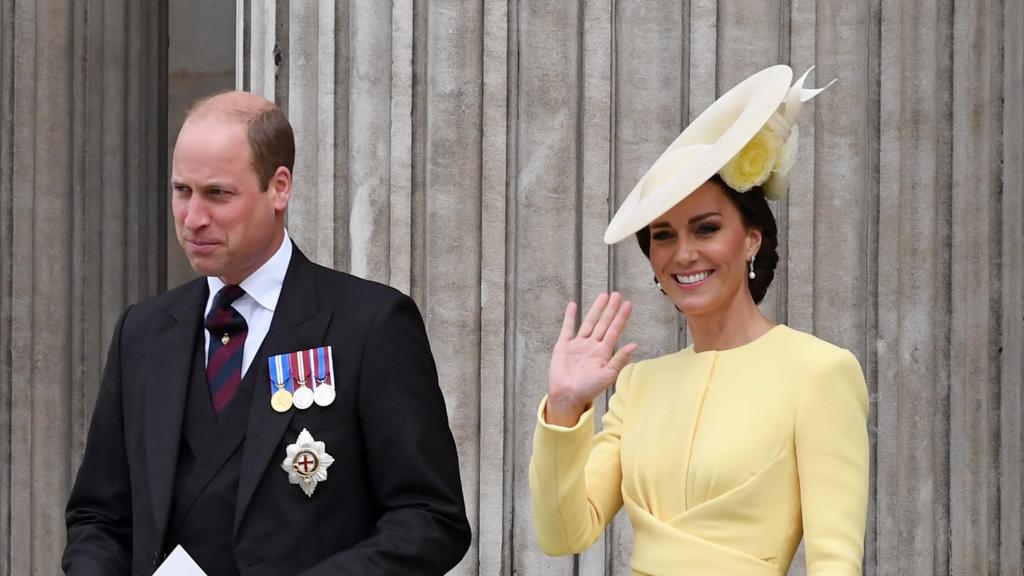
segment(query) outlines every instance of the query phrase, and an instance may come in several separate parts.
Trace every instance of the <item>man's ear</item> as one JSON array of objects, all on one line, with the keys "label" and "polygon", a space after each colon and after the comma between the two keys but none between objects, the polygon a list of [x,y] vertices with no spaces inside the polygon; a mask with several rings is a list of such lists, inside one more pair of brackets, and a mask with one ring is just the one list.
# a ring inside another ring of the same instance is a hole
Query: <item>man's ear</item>
[{"label": "man's ear", "polygon": [[281,212],[285,211],[289,203],[292,191],[292,175],[289,169],[283,166],[279,166],[269,181],[268,192],[274,195],[274,204],[275,210]]}]

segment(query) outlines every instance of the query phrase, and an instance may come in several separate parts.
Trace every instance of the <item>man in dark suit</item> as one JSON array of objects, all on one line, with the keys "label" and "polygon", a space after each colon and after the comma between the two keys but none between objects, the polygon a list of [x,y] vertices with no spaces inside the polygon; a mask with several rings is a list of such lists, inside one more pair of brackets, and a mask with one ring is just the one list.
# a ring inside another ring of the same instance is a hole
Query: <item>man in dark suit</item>
[{"label": "man in dark suit", "polygon": [[[443,575],[466,553],[470,539],[458,471],[457,455],[422,319],[413,301],[393,289],[310,263],[289,239],[283,221],[291,193],[294,140],[283,111],[258,96],[237,92],[212,97],[193,107],[179,135],[173,157],[172,206],[178,239],[201,278],[128,308],[115,329],[83,459],[67,508],[68,543],[63,558],[64,572],[74,575],[151,574],[173,548],[180,544],[209,575]],[[306,373],[317,380],[317,404],[298,402],[302,374],[282,378],[280,355],[305,351]]]}]

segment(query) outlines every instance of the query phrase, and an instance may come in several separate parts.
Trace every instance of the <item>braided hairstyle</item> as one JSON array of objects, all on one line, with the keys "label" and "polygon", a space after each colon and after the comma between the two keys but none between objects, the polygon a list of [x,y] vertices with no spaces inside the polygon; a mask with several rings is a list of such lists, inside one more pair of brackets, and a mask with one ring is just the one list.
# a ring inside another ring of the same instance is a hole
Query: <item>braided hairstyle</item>
[{"label": "braided hairstyle", "polygon": [[[778,244],[778,233],[776,221],[761,187],[755,187],[744,194],[731,189],[717,174],[708,181],[719,185],[727,197],[738,209],[745,227],[761,230],[762,239],[760,247],[755,257],[754,269],[756,277],[748,280],[748,286],[754,302],[758,304],[762,301],[772,281],[779,258],[777,250]],[[650,230],[648,225],[635,233],[637,241],[646,258],[650,259]]]}]

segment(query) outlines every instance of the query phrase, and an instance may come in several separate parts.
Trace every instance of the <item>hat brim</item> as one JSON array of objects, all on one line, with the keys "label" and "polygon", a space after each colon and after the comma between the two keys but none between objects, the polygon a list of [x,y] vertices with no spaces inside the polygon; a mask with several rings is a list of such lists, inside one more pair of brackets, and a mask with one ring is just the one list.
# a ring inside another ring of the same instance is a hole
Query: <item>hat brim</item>
[{"label": "hat brim", "polygon": [[777,65],[765,69],[749,77],[728,91],[697,117],[668,147],[642,177],[621,205],[605,231],[604,240],[605,244],[614,244],[642,229],[691,194],[721,170],[765,125],[783,102],[789,89],[793,74],[789,66]]}]

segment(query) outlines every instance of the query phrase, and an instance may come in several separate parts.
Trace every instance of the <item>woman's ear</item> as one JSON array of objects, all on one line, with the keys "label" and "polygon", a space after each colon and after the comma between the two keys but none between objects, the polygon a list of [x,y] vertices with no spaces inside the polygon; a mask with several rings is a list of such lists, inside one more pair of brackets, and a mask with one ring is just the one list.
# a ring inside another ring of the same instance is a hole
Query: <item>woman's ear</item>
[{"label": "woman's ear", "polygon": [[748,260],[757,254],[760,248],[762,240],[762,232],[759,228],[751,227],[747,229],[746,246],[746,260]]}]

